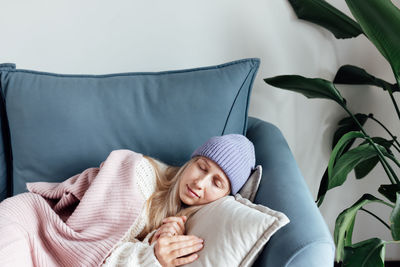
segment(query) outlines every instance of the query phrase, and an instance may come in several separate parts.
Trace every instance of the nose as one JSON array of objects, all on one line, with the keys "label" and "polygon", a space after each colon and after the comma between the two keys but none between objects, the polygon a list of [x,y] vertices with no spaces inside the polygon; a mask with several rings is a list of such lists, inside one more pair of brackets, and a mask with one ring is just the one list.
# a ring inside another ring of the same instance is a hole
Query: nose
[{"label": "nose", "polygon": [[208,178],[209,175],[207,174],[208,175],[203,175],[199,177],[195,180],[195,185],[196,189],[203,189],[207,183],[209,179]]}]

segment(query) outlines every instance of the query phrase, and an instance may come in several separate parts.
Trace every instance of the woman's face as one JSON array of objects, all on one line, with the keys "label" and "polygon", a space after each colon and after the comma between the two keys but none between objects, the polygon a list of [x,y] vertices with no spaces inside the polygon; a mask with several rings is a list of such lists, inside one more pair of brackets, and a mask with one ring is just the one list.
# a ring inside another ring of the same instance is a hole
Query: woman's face
[{"label": "woman's face", "polygon": [[187,205],[200,205],[208,203],[227,195],[230,193],[230,181],[221,168],[213,161],[205,157],[201,156],[189,164],[183,172],[180,180],[179,189],[180,200]]}]

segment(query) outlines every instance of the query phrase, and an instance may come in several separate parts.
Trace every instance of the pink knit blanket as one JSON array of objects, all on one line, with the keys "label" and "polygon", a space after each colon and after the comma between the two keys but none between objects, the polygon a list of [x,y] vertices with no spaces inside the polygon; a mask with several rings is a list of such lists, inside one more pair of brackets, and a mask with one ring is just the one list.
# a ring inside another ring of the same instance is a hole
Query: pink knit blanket
[{"label": "pink knit blanket", "polygon": [[143,156],[130,150],[113,150],[99,168],[88,168],[81,173],[73,176],[61,183],[49,183],[45,182],[27,183],[27,187],[30,192],[20,194],[7,199],[0,203],[0,266],[69,266],[97,266],[101,265],[112,249],[124,236],[139,215],[145,202],[135,182],[135,168]]}]

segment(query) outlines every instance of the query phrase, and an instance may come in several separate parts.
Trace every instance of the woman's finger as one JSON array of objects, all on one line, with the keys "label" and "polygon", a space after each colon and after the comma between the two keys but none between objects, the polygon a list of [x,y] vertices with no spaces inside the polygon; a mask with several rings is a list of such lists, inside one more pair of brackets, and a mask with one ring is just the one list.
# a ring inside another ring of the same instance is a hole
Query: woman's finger
[{"label": "woman's finger", "polygon": [[155,233],[153,238],[155,239],[153,240],[156,240],[160,237],[161,233],[165,232],[165,231],[164,227],[161,226]]},{"label": "woman's finger", "polygon": [[187,218],[186,216],[170,216],[172,217],[167,217],[163,219],[163,222],[176,221],[183,224],[186,222]]},{"label": "woman's finger", "polygon": [[203,244],[202,242],[192,241],[186,241],[184,242],[171,244],[170,246],[171,252],[170,250],[170,254],[173,258],[177,258],[189,255],[202,249],[204,245]]},{"label": "woman's finger", "polygon": [[173,222],[177,222],[181,228],[184,233],[185,226],[184,228],[184,225],[186,221],[186,216],[181,216],[179,217],[168,217],[163,220],[163,223]]},{"label": "woman's finger", "polygon": [[191,263],[195,261],[198,257],[198,254],[193,254],[186,257],[183,257],[175,259],[174,259],[172,263],[175,265],[173,266],[179,266]]},{"label": "woman's finger", "polygon": [[[204,242],[202,239],[195,237],[192,238],[187,240],[183,240],[172,242],[170,242],[170,251],[172,251],[187,247],[190,247],[194,245],[203,244]],[[178,236],[174,236],[169,238],[169,239],[173,239],[174,238],[179,237],[179,234]]]},{"label": "woman's finger", "polygon": [[160,238],[163,234],[171,234],[169,235],[173,236],[178,234],[174,231],[166,230],[162,230],[162,232],[161,230],[159,234]]},{"label": "woman's finger", "polygon": [[202,239],[194,235],[177,235],[169,238],[167,238],[166,237],[165,242],[169,244],[175,243],[178,243],[188,241],[201,241]]},{"label": "woman's finger", "polygon": [[172,231],[172,228],[175,232],[176,230],[176,233],[183,234],[184,229],[182,229],[180,225],[176,222],[173,222],[165,224],[169,226]]},{"label": "woman's finger", "polygon": [[181,233],[183,234],[185,230],[185,228],[183,224],[176,221],[170,221],[172,220],[164,222],[163,221],[163,225],[173,225],[175,227],[176,231]]},{"label": "woman's finger", "polygon": [[175,225],[175,227],[173,224],[169,223],[168,224],[164,224],[166,225],[161,226],[159,231],[162,232],[171,232],[173,234],[184,234],[182,233],[181,232],[181,228],[180,230],[179,226]]},{"label": "woman's finger", "polygon": [[[185,228],[183,220],[181,218],[179,219],[175,219],[176,217],[169,217],[163,220],[166,220],[164,221],[163,221],[163,225],[165,224],[169,224],[169,223],[173,224],[177,226],[177,231],[182,233],[183,235],[185,232]],[[171,218],[175,218],[173,219]]]},{"label": "woman's finger", "polygon": [[168,236],[171,237],[175,235],[170,232],[162,232],[160,235],[160,237]]},{"label": "woman's finger", "polygon": [[187,219],[187,216],[169,216],[171,217],[167,217],[163,219],[163,221],[166,220],[174,220],[178,221],[179,220],[183,221],[185,223]]},{"label": "woman's finger", "polygon": [[177,223],[165,223],[167,224],[163,224],[160,228],[159,227],[160,231],[170,231],[172,233],[180,234],[184,234],[182,230]]}]

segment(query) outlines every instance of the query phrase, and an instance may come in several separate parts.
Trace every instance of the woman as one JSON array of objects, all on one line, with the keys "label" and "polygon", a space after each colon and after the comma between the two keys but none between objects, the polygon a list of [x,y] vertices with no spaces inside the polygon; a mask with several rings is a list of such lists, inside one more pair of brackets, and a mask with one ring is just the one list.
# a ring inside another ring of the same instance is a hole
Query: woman
[{"label": "woman", "polygon": [[193,152],[189,161],[180,167],[169,167],[164,169],[160,166],[160,162],[148,156],[143,156],[147,165],[143,165],[142,172],[150,177],[145,181],[150,183],[145,188],[149,191],[153,191],[146,202],[146,211],[142,217],[146,222],[140,233],[137,235],[140,222],[133,226],[127,235],[114,249],[102,266],[178,266],[190,263],[196,260],[198,256],[195,252],[201,250],[203,241],[199,237],[185,235],[185,223],[187,219],[204,205],[230,194],[235,195],[246,182],[255,166],[255,155],[253,143],[241,134],[230,134],[211,138]]}]

